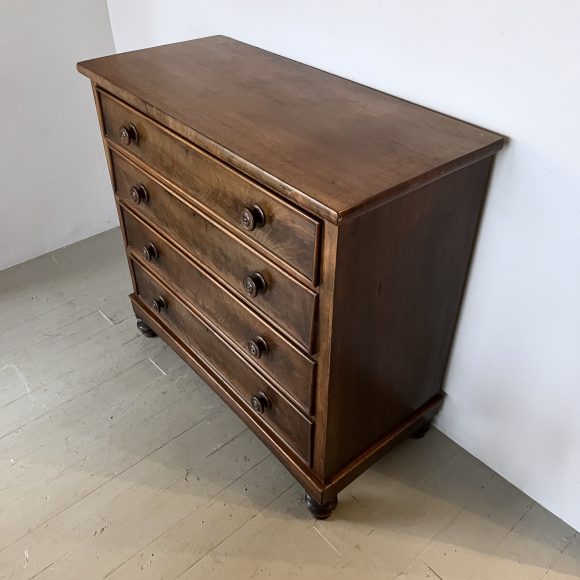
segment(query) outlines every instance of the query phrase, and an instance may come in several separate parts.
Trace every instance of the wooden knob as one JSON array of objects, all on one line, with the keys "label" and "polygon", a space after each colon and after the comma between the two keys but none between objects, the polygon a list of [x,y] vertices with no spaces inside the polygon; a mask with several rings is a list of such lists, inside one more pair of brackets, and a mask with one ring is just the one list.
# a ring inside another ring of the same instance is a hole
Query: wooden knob
[{"label": "wooden knob", "polygon": [[271,405],[269,400],[266,395],[262,392],[258,392],[258,393],[252,396],[250,400],[251,405],[254,411],[259,414],[263,414],[266,409],[270,408]]},{"label": "wooden knob", "polygon": [[122,125],[119,129],[119,135],[122,145],[128,146],[132,143],[137,144],[139,140],[139,136],[136,127],[132,124],[128,125]]},{"label": "wooden knob", "polygon": [[263,293],[267,290],[267,285],[265,280],[261,274],[257,273],[253,273],[245,276],[243,280],[243,286],[246,294],[250,297],[255,297],[259,293]]},{"label": "wooden knob", "polygon": [[137,205],[141,203],[147,203],[149,196],[147,191],[144,185],[140,184],[138,185],[133,185],[130,190],[130,196],[133,202]]},{"label": "wooden knob", "polygon": [[144,246],[143,245],[142,252],[143,258],[147,261],[151,261],[159,256],[158,250],[157,249],[153,243],[150,243]]},{"label": "wooden knob", "polygon": [[241,213],[240,220],[241,224],[246,231],[251,231],[257,228],[262,227],[265,223],[265,215],[262,209],[259,206],[255,205],[250,208],[244,208]]},{"label": "wooden knob", "polygon": [[160,313],[162,310],[167,309],[167,304],[164,298],[160,296],[159,296],[152,301],[151,306],[153,310],[157,313]]},{"label": "wooden knob", "polygon": [[259,336],[252,340],[247,343],[247,347],[250,355],[258,359],[264,354],[269,353],[269,348],[267,342],[261,337]]}]

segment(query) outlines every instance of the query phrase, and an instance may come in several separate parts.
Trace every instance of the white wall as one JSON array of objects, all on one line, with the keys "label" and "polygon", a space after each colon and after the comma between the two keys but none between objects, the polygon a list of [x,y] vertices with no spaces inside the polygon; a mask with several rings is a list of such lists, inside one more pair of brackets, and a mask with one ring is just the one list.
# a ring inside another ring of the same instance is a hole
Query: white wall
[{"label": "white wall", "polygon": [[115,52],[107,9],[106,0],[1,0],[0,8],[0,270],[51,250],[113,227],[117,222],[89,81],[76,72],[76,61]]},{"label": "white wall", "polygon": [[201,3],[184,0],[108,0],[116,46],[121,51],[219,33],[242,40],[434,108],[510,136],[511,142],[498,158],[446,385],[448,398],[438,424],[445,433],[576,528],[580,530],[580,33],[580,5],[577,1],[455,0],[327,1],[297,0],[290,2],[219,0]]}]

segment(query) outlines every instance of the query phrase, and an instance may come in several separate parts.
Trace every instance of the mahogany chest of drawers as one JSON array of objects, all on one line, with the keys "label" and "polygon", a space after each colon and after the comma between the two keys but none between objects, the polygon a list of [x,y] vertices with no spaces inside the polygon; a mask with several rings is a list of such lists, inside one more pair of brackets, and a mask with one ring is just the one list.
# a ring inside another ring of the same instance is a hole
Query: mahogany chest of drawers
[{"label": "mahogany chest of drawers", "polygon": [[91,79],[134,286],[131,299],[142,333],[161,337],[188,362],[265,443],[305,487],[307,508],[317,517],[327,517],[336,506],[337,493],[401,438],[424,433],[442,401],[442,384],[494,153],[504,144],[500,136],[380,92],[225,37],[213,37],[86,61],[78,65],[79,71]]}]

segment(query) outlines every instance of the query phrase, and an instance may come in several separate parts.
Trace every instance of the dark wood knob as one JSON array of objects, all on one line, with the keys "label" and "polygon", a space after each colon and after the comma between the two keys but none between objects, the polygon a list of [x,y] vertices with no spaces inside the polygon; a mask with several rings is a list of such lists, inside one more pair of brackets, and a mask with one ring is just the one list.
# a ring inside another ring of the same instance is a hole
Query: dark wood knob
[{"label": "dark wood knob", "polygon": [[253,273],[245,276],[243,280],[243,286],[246,294],[250,297],[255,297],[259,293],[263,293],[267,290],[267,285],[265,280],[261,274],[257,273]]},{"label": "dark wood knob", "polygon": [[132,124],[128,125],[122,125],[119,129],[119,135],[122,145],[128,146],[132,143],[137,144],[139,140],[139,136],[136,127]]},{"label": "dark wood knob", "polygon": [[241,224],[246,231],[251,231],[257,228],[262,227],[265,223],[265,215],[262,209],[259,206],[255,205],[250,208],[244,208],[241,213],[240,220]]},{"label": "dark wood knob", "polygon": [[259,336],[252,340],[247,343],[247,347],[250,355],[258,359],[264,354],[269,353],[269,347],[266,341],[261,337]]},{"label": "dark wood knob", "polygon": [[133,185],[130,190],[130,195],[133,202],[138,205],[143,202],[143,203],[147,203],[149,196],[147,191],[144,185],[141,184],[137,185]]},{"label": "dark wood knob", "polygon": [[160,296],[159,296],[152,301],[151,306],[153,310],[157,313],[160,313],[162,310],[167,309],[167,304],[164,298]]},{"label": "dark wood knob", "polygon": [[251,405],[255,412],[259,414],[263,414],[266,409],[270,408],[271,405],[269,400],[266,395],[262,392],[258,392],[258,393],[252,396],[250,400]]},{"label": "dark wood knob", "polygon": [[150,243],[142,247],[142,254],[144,259],[149,262],[155,259],[159,256],[158,250],[157,249],[153,243]]}]

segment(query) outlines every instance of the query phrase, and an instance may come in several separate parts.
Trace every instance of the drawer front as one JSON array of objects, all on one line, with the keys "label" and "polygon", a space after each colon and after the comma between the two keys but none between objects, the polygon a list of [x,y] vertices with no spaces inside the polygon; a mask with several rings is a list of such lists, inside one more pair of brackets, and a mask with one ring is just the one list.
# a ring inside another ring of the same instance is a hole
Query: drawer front
[{"label": "drawer front", "polygon": [[[241,357],[222,340],[214,331],[188,309],[175,294],[148,274],[138,263],[133,261],[132,265],[136,284],[136,291],[143,305],[173,328],[190,348],[234,389],[254,411],[255,415],[268,424],[286,444],[298,454],[306,463],[310,464],[312,422],[298,411]],[[258,404],[252,402],[253,396],[258,398]]]},{"label": "drawer front", "polygon": [[[103,93],[99,93],[103,116],[105,134],[109,140],[126,149],[151,166],[165,178],[174,183],[187,194],[243,233],[261,244],[314,283],[316,276],[319,231],[319,222],[249,180],[240,174],[136,111]],[[138,137],[123,141],[120,129],[135,127]]]},{"label": "drawer front", "polygon": [[[309,350],[313,343],[313,328],[317,297],[316,293],[301,284],[222,228],[182,201],[119,154],[112,151],[112,159],[117,195],[121,202],[130,206],[137,213],[162,228],[194,257],[210,269],[247,303],[259,309]],[[259,280],[256,274],[262,277],[265,283],[265,290],[252,296],[246,290],[244,281],[248,275],[254,280]],[[135,203],[130,193],[133,186],[144,187],[146,192]]]},{"label": "drawer front", "polygon": [[198,311],[226,334],[240,349],[249,361],[270,375],[283,389],[292,398],[307,412],[311,412],[311,404],[315,362],[289,343],[284,337],[200,268],[163,238],[126,209],[122,209],[121,213],[129,250],[134,259],[144,263]]}]

